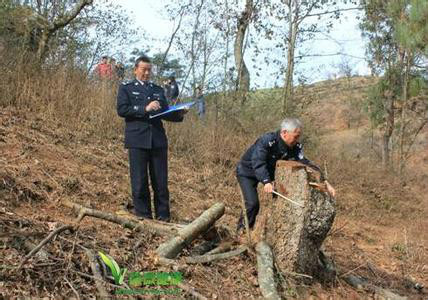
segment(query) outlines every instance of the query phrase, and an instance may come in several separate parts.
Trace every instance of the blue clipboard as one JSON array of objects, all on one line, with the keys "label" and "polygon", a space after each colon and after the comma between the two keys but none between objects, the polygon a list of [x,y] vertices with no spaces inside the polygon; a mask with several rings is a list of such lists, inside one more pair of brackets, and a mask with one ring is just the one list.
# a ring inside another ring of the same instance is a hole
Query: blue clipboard
[{"label": "blue clipboard", "polygon": [[171,106],[169,106],[168,110],[162,112],[154,115],[150,115],[149,118],[150,119],[157,117],[173,112],[181,110],[188,109],[195,104],[194,100],[193,102],[189,102],[175,105]]}]

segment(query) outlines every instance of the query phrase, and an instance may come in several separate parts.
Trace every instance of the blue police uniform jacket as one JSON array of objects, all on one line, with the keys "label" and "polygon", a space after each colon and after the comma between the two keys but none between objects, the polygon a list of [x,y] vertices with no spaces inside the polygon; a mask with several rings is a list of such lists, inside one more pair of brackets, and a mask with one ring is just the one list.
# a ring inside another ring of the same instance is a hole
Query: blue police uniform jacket
[{"label": "blue police uniform jacket", "polygon": [[176,99],[179,95],[179,89],[178,85],[176,81],[174,81],[171,85],[171,97],[172,99]]},{"label": "blue police uniform jacket", "polygon": [[289,147],[282,139],[279,131],[267,133],[260,137],[243,155],[237,166],[237,175],[242,176],[255,178],[260,182],[264,184],[274,181],[276,162],[279,160],[292,160],[300,162],[320,172],[323,179],[323,175],[320,169],[304,156],[302,144],[298,143],[293,147]]},{"label": "blue police uniform jacket", "polygon": [[[177,112],[166,114],[162,116],[149,119],[150,115],[155,115],[168,109],[168,104],[165,98],[164,91],[161,87],[149,81],[140,81],[135,79],[131,81],[122,83],[119,87],[117,98],[117,114],[125,119],[125,148],[142,148],[146,149],[159,148],[167,148],[168,144],[165,130],[162,123],[162,119],[175,122],[181,122],[183,118],[182,114]],[[161,107],[160,110],[148,112],[145,109],[148,104],[153,101],[158,101]]]}]

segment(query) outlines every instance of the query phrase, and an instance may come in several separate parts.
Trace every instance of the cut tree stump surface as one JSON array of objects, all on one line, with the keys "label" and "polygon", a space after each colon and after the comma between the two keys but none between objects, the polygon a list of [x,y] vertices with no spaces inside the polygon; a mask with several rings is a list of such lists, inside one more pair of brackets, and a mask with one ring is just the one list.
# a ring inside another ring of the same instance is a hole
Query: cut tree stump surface
[{"label": "cut tree stump surface", "polygon": [[275,181],[278,192],[304,206],[302,207],[293,204],[279,197],[270,201],[269,206],[265,213],[268,214],[266,228],[266,240],[271,246],[278,265],[281,270],[306,274],[312,276],[318,273],[318,257],[320,248],[330,229],[333,223],[335,215],[335,200],[327,194],[309,185],[309,182],[313,182],[319,180],[319,176],[313,176],[314,172],[308,172],[306,166],[296,162],[280,161],[277,165],[275,177]]}]

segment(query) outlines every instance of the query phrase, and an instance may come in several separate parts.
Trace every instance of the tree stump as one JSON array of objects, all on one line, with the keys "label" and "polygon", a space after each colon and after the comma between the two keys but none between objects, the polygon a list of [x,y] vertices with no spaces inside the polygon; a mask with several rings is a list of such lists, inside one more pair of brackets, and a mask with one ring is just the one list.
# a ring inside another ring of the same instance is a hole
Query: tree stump
[{"label": "tree stump", "polygon": [[[276,190],[283,195],[302,205],[298,206],[280,197],[272,200],[266,213],[269,214],[266,226],[266,241],[272,248],[278,266],[282,271],[286,271],[314,276],[318,275],[319,267],[318,259],[320,248],[332,225],[335,215],[335,200],[326,193],[323,184],[319,182],[320,174],[304,165],[291,161],[279,161],[277,165],[275,177]],[[317,188],[310,185],[314,181],[321,186]]]}]

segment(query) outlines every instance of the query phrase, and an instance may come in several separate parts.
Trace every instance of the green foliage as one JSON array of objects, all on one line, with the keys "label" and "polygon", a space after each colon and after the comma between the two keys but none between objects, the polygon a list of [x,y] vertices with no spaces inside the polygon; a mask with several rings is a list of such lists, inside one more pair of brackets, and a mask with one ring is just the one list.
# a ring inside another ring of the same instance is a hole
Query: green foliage
[{"label": "green foliage", "polygon": [[112,273],[112,275],[115,281],[115,283],[120,285],[123,283],[125,275],[127,271],[127,267],[121,270],[119,266],[115,260],[111,257],[110,256],[103,253],[104,252],[99,251],[98,253],[103,261],[110,269]]},{"label": "green foliage", "polygon": [[[3,46],[11,45],[16,46],[26,43],[31,47],[38,32],[37,27],[37,19],[33,15],[33,10],[27,6],[20,6],[16,1],[8,0],[0,1],[0,39],[4,44]],[[33,28],[35,30],[29,30],[29,28]]]},{"label": "green foliage", "polygon": [[180,64],[180,60],[176,59],[171,59],[165,58],[164,60],[164,53],[157,53],[152,56],[152,63],[155,65],[159,72],[157,73],[157,77],[162,78],[167,77],[172,74],[176,74],[174,76],[177,78],[183,77],[182,76],[184,72],[184,66]]},{"label": "green foliage", "polygon": [[426,79],[424,78],[422,74],[418,74],[413,76],[412,77],[409,86],[409,95],[410,97],[414,97],[422,94],[427,92],[428,87],[428,83]]},{"label": "green foliage", "polygon": [[360,26],[363,30],[363,35],[367,37],[369,46],[367,53],[375,62],[384,64],[391,60],[391,56],[396,57],[398,48],[401,47],[408,51],[417,52],[427,55],[428,46],[428,28],[426,20],[428,19],[428,2],[425,0],[393,0],[389,1],[379,0],[370,0],[366,2],[366,16]]},{"label": "green foliage", "polygon": [[[21,1],[5,0],[0,2],[0,40],[4,42],[4,46],[10,49],[17,46],[24,46],[24,50],[34,53],[42,49],[44,63],[57,64],[66,62],[78,67],[89,68],[98,60],[101,55],[114,55],[112,49],[120,51],[135,37],[136,31],[130,28],[133,24],[126,13],[120,6],[104,1],[98,2],[93,5],[86,5],[76,17],[67,22],[65,26],[56,26],[67,16],[71,16],[78,3],[73,0],[61,0]],[[47,37],[46,43],[40,43]]]},{"label": "green foliage", "polygon": [[393,68],[387,70],[384,76],[381,78],[377,84],[369,88],[365,107],[366,112],[368,112],[370,120],[374,126],[378,126],[384,124],[385,116],[387,112],[384,105],[387,95],[395,99],[399,99],[402,92],[401,85],[401,70],[397,68]]},{"label": "green foliage", "polygon": [[387,5],[391,5],[392,2],[396,3],[400,0],[395,0],[390,2],[381,0],[369,0],[365,2],[365,11],[366,13],[360,25],[363,37],[367,38],[367,44],[366,53],[369,65],[374,74],[380,74],[397,63],[399,56],[399,45],[394,37],[394,28],[397,15],[397,7],[393,10]]},{"label": "green foliage", "polygon": [[368,114],[371,121],[374,126],[378,126],[383,123],[384,117],[383,97],[384,85],[384,80],[380,80],[383,81],[369,88],[368,92],[368,96],[365,105],[365,110]]},{"label": "green foliage", "polygon": [[421,52],[425,55],[428,55],[428,28],[427,24],[428,16],[428,2],[425,0],[411,0],[409,4],[408,13],[405,20],[403,20],[397,24],[396,29],[396,35],[397,39],[405,48],[410,49]]}]

